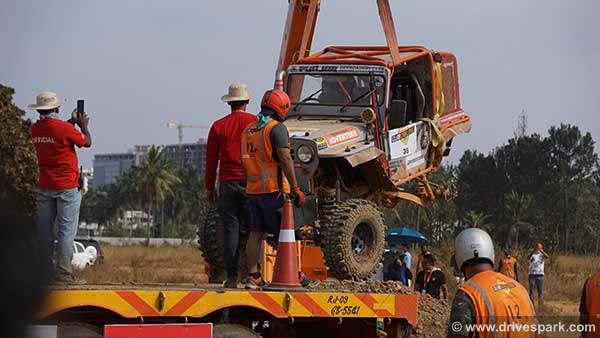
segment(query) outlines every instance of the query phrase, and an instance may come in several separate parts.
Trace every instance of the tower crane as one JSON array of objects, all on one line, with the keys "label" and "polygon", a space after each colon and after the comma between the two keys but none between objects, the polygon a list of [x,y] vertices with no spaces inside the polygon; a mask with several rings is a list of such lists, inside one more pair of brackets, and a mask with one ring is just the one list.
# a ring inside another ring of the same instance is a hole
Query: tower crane
[{"label": "tower crane", "polygon": [[210,127],[205,126],[201,125],[183,124],[168,122],[167,124],[167,128],[172,129],[176,128],[178,131],[178,156],[179,168],[181,169],[183,166],[183,129],[186,128],[193,128],[205,130],[209,130]]}]

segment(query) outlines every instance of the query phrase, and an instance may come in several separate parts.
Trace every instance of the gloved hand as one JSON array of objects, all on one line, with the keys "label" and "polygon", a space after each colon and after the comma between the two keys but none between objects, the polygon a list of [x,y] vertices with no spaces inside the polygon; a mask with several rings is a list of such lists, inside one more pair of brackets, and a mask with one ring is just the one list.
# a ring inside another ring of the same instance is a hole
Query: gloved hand
[{"label": "gloved hand", "polygon": [[305,203],[306,199],[305,195],[297,185],[296,187],[292,188],[291,194],[292,200],[294,203],[294,205],[299,206],[303,205]]}]

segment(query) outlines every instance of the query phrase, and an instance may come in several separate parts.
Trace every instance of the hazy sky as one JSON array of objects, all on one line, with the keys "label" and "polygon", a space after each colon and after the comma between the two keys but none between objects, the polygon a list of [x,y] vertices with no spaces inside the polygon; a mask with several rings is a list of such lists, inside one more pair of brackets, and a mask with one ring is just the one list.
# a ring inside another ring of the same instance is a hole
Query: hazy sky
[{"label": "hazy sky", "polygon": [[[287,0],[209,0],[168,1],[140,0],[66,1],[3,0],[0,15],[0,83],[16,88],[15,103],[22,108],[34,101],[38,91],[53,90],[69,100],[60,114],[65,120],[79,98],[85,99],[94,143],[92,148],[78,151],[83,166],[91,166],[94,153],[122,152],[137,144],[177,143],[177,131],[165,128],[168,121],[208,125],[228,111],[220,99],[230,82],[245,82],[258,97],[251,103],[250,110],[255,113],[260,94],[272,86],[287,7]],[[408,1],[391,0],[400,45],[422,45],[429,48],[454,52],[458,59],[462,106],[473,119],[473,132],[454,141],[454,160],[468,147],[487,152],[510,137],[516,127],[518,114],[525,108],[531,132],[545,133],[550,126],[564,122],[574,124],[591,133],[596,141],[600,141],[600,66],[600,0]],[[383,45],[385,40],[379,22],[375,0],[322,0],[313,47],[313,52],[327,45]],[[201,136],[200,130],[186,129],[185,141],[194,141]],[[27,116],[37,120],[37,113],[29,111]]]}]

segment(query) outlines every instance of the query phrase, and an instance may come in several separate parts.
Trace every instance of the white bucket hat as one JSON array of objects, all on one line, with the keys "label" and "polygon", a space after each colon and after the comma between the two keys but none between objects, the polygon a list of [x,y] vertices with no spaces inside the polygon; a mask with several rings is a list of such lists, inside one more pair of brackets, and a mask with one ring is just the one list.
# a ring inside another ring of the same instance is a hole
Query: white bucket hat
[{"label": "white bucket hat", "polygon": [[62,105],[65,101],[64,99],[60,99],[55,92],[44,91],[37,95],[35,104],[29,104],[27,107],[30,109],[43,110],[47,110],[56,108]]},{"label": "white bucket hat", "polygon": [[224,95],[221,99],[225,102],[239,101],[243,101],[250,100],[253,94],[248,93],[246,89],[246,85],[241,83],[234,83],[229,86],[228,90],[228,94]]}]

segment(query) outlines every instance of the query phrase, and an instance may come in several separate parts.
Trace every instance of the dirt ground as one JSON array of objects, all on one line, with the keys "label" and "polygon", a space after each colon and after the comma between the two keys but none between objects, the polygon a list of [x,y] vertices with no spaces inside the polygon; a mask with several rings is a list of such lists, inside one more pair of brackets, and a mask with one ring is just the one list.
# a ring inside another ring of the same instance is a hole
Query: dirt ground
[{"label": "dirt ground", "polygon": [[[88,284],[106,284],[135,286],[152,284],[156,285],[173,284],[185,285],[192,287],[207,283],[207,277],[204,271],[204,262],[196,246],[167,246],[157,247],[129,246],[119,247],[104,245],[105,263],[77,272],[78,276],[86,280]],[[579,314],[578,309],[582,284],[590,273],[600,270],[600,259],[577,256],[557,256],[549,261],[546,268],[545,305],[537,314],[543,316],[549,321],[556,320],[557,316],[564,317],[566,321],[576,322]],[[412,337],[430,338],[445,337],[450,306],[425,294],[420,298],[419,309],[419,322]],[[411,289],[394,282],[357,282],[329,280],[322,283],[315,291],[332,290],[343,292],[366,292],[411,293]],[[451,296],[455,293],[456,287],[448,266],[442,259],[438,259],[439,267],[447,274]],[[547,337],[577,337],[577,334],[548,334]],[[521,276],[526,276],[526,264],[520,264]],[[526,277],[520,280],[526,286]],[[438,257],[444,254],[439,252]]]}]

